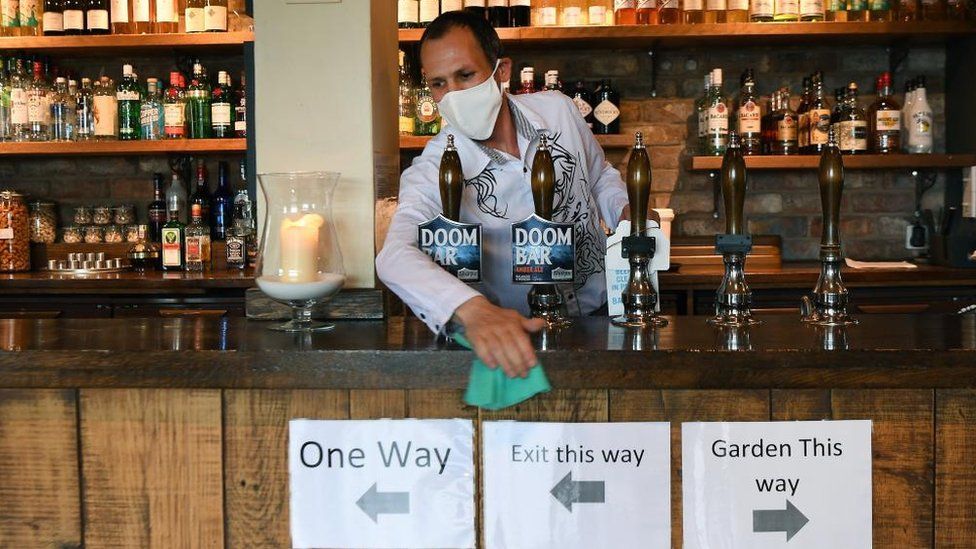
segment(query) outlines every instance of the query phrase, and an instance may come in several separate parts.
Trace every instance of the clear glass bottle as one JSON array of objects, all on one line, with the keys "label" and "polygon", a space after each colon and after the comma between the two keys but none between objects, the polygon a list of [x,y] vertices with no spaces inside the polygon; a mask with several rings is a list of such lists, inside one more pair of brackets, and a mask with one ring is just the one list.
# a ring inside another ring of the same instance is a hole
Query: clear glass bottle
[{"label": "clear glass bottle", "polygon": [[706,155],[724,155],[728,141],[729,119],[729,102],[723,91],[723,80],[722,69],[718,68],[712,70],[711,86],[706,104],[707,131],[706,140]]},{"label": "clear glass bottle", "polygon": [[35,61],[33,65],[33,78],[27,88],[28,116],[28,128],[27,141],[48,141],[50,137],[48,121],[50,114],[50,99],[51,89],[49,83],[44,79],[43,62]]},{"label": "clear glass bottle", "polygon": [[110,12],[111,28],[112,34],[132,34],[132,0],[111,0],[110,7]]},{"label": "clear glass bottle", "polygon": [[774,9],[773,20],[779,22],[784,22],[799,21],[799,0],[774,0]]},{"label": "clear glass bottle", "polygon": [[702,95],[696,100],[695,107],[697,115],[697,153],[703,155],[707,154],[707,102],[711,88],[711,83],[712,73],[710,72],[704,76],[704,90]]},{"label": "clear glass bottle", "polygon": [[869,150],[875,154],[893,154],[901,151],[901,107],[893,97],[892,79],[890,72],[884,72],[876,81],[877,98],[870,106],[867,113],[868,123]]},{"label": "clear glass bottle", "polygon": [[762,153],[762,110],[760,100],[756,90],[756,85],[751,68],[744,73],[736,111],[737,131],[741,141],[741,147],[743,155],[758,155]]},{"label": "clear glass bottle", "polygon": [[613,24],[613,0],[588,0],[587,5],[587,23],[592,26],[604,26]]},{"label": "clear glass bottle", "polygon": [[147,78],[147,92],[142,101],[140,108],[140,137],[144,140],[158,140],[163,139],[165,130],[162,97],[159,90],[159,81],[155,78]]},{"label": "clear glass bottle", "polygon": [[10,87],[7,69],[9,65],[0,57],[0,142],[8,141],[12,140],[10,124],[10,110],[11,104]]},{"label": "clear glass bottle", "polygon": [[63,77],[57,77],[52,99],[50,104],[51,136],[52,140],[61,142],[72,141],[75,139],[75,129],[74,125],[75,113],[70,102],[70,96],[66,79]]},{"label": "clear glass bottle", "polygon": [[559,0],[533,0],[532,5],[532,16],[533,26],[555,26],[558,24]]},{"label": "clear glass bottle", "polygon": [[211,244],[210,229],[203,215],[200,205],[194,204],[191,208],[191,223],[185,227],[184,234],[185,269],[192,272],[210,270],[212,257],[211,252]]},{"label": "clear glass bottle", "polygon": [[14,141],[27,141],[30,132],[28,98],[28,89],[31,80],[24,70],[23,61],[19,59],[15,61],[14,69],[9,78],[11,103],[11,136]]},{"label": "clear glass bottle", "polygon": [[118,104],[115,87],[111,79],[104,75],[95,86],[94,93],[94,110],[95,130],[94,135],[96,140],[118,140]]},{"label": "clear glass bottle", "polygon": [[181,139],[186,138],[186,110],[185,93],[181,85],[181,75],[177,72],[170,72],[170,86],[167,88],[163,102],[164,118],[164,137],[167,139]]},{"label": "clear glass bottle", "polygon": [[705,0],[704,23],[722,23],[726,22],[726,12],[728,8],[728,4],[727,0]]},{"label": "clear glass bottle", "polygon": [[436,103],[433,98],[429,87],[425,78],[422,78],[421,85],[416,89],[415,107],[414,135],[425,136],[430,136],[435,135],[440,131],[441,123],[441,117]]},{"label": "clear glass bottle", "polygon": [[188,134],[189,139],[206,139],[212,137],[212,115],[211,92],[210,87],[203,73],[203,69],[201,63],[194,63],[193,78],[190,85],[186,91],[186,110],[187,124],[189,129]]},{"label": "clear glass bottle", "polygon": [[148,34],[152,32],[153,11],[152,0],[132,0],[132,34]]},{"label": "clear glass bottle", "polygon": [[700,24],[704,22],[703,0],[681,0],[682,16],[684,24]]},{"label": "clear glass bottle", "polygon": [[152,27],[154,33],[160,34],[169,33],[177,33],[179,28],[179,19],[178,4],[177,0],[155,0],[155,15]]},{"label": "clear glass bottle", "polygon": [[95,139],[95,117],[94,94],[91,80],[88,78],[82,78],[81,83],[81,88],[78,93],[76,101],[77,105],[76,109],[77,129],[76,133],[78,141],[85,141]]},{"label": "clear glass bottle", "polygon": [[858,104],[858,86],[854,81],[848,85],[845,105],[841,112],[839,124],[840,150],[846,154],[865,154],[868,149],[868,121],[865,113]]},{"label": "clear glass bottle", "polygon": [[140,140],[141,128],[141,116],[140,112],[142,100],[142,90],[133,71],[132,65],[126,64],[123,68],[123,75],[116,89],[116,94],[119,124],[118,136],[120,140]]},{"label": "clear glass bottle", "polygon": [[173,174],[171,183],[166,190],[166,198],[167,210],[171,212],[176,208],[177,218],[181,223],[188,218],[188,195],[186,187],[183,184],[178,174]]},{"label": "clear glass bottle", "polygon": [[399,133],[402,135],[413,135],[414,131],[415,113],[414,97],[415,93],[410,75],[407,69],[405,59],[405,52],[399,51],[399,98],[398,107]]},{"label": "clear glass bottle", "polygon": [[742,23],[749,22],[749,18],[750,4],[749,0],[728,0],[728,9],[726,15],[726,22],[733,23]]}]

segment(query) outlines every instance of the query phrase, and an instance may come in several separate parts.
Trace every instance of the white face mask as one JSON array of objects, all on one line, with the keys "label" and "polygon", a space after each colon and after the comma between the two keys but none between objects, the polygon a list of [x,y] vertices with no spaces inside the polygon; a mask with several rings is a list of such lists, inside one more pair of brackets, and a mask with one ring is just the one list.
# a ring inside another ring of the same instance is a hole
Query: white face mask
[{"label": "white face mask", "polygon": [[443,118],[460,133],[474,140],[484,140],[491,136],[502,104],[502,93],[494,77],[500,64],[499,59],[492,74],[482,83],[468,89],[448,92],[437,105]]}]

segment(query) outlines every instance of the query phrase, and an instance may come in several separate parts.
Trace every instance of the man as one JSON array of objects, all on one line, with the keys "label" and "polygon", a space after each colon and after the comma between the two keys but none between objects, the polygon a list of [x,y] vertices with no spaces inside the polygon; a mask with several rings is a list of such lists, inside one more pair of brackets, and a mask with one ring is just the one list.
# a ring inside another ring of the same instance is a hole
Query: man
[{"label": "man", "polygon": [[[502,93],[499,83],[510,81],[513,62],[503,56],[496,31],[484,20],[467,11],[452,11],[439,16],[425,31],[420,44],[420,58],[424,74],[447,126],[400,177],[399,204],[376,262],[378,275],[434,332],[444,332],[449,322],[461,325],[478,356],[490,367],[502,367],[508,376],[524,376],[537,360],[528,335],[545,327],[541,319],[526,319],[528,286],[512,284],[511,225],[535,213],[530,185],[532,159],[542,133],[550,140],[556,177],[553,221],[574,223],[576,240],[576,276],[572,291],[564,292],[570,314],[587,315],[605,306],[606,300],[604,266],[605,238],[600,221],[613,228],[627,215],[627,193],[618,171],[608,164],[601,149],[570,98],[556,91],[514,96]],[[437,266],[417,245],[417,226],[442,212],[437,176],[448,133],[454,135],[465,178],[460,221],[483,224],[483,283],[477,288],[464,284]]]}]

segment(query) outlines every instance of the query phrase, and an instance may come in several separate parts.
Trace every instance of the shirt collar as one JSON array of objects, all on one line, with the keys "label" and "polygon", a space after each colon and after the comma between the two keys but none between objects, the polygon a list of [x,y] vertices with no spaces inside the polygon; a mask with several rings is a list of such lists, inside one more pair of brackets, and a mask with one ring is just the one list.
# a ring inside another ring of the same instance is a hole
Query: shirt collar
[{"label": "shirt collar", "polygon": [[[462,163],[463,174],[465,179],[473,179],[483,172],[489,163],[502,164],[506,162],[506,156],[499,151],[466,137],[460,139],[456,136],[455,140]],[[535,112],[520,102],[517,97],[506,94],[506,98],[513,117],[517,133],[530,143],[528,150],[531,150],[531,144],[537,141],[540,134],[547,131],[543,119]],[[449,126],[442,131],[449,132]],[[525,150],[522,157],[526,157]]]}]

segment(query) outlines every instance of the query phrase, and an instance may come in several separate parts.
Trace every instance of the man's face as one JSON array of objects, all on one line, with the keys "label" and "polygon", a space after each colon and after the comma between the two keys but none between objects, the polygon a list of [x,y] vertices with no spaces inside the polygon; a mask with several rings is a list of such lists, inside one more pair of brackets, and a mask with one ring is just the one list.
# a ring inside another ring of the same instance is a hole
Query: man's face
[{"label": "man's face", "polygon": [[[489,62],[473,33],[469,29],[454,27],[440,38],[426,41],[421,51],[421,63],[434,100],[439,103],[447,92],[467,89],[481,84],[492,74],[494,67]],[[509,59],[503,59],[496,74],[496,82],[509,77],[510,63]]]}]

